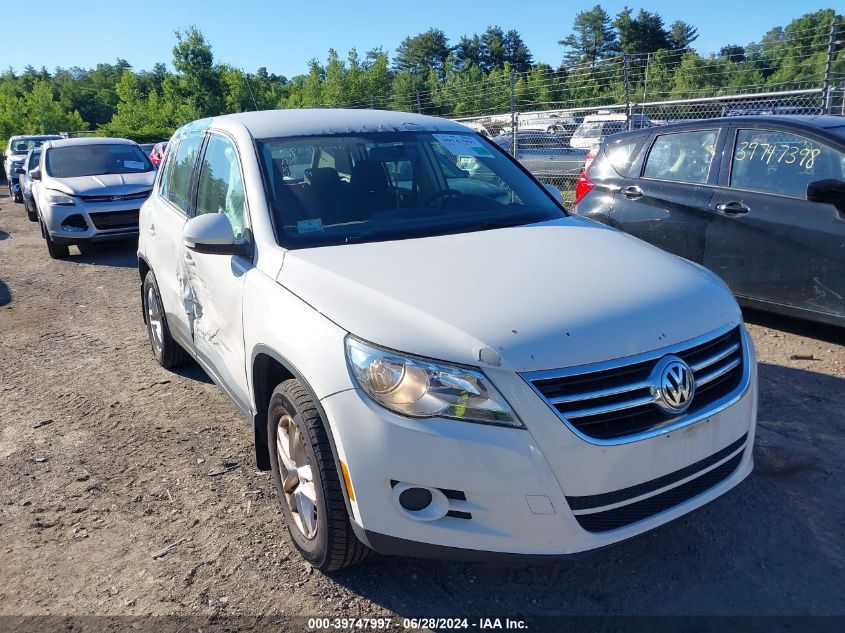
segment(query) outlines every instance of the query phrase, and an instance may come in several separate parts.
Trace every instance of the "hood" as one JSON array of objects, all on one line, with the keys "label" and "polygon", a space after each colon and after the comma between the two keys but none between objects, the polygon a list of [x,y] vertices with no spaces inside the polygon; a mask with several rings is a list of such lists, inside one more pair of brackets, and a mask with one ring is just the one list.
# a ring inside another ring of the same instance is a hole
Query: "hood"
[{"label": "hood", "polygon": [[287,251],[277,281],[346,330],[372,343],[421,356],[473,365],[483,365],[478,356],[485,347],[497,352],[501,362],[487,350],[483,357],[513,371],[530,371],[575,366],[645,352],[684,341],[741,320],[739,308],[724,284],[711,272],[608,227],[579,217],[524,226],[427,238]]},{"label": "hood", "polygon": [[67,178],[49,178],[49,183],[44,185],[48,188],[60,191],[69,195],[77,196],[86,195],[124,195],[147,190],[151,188],[155,177],[155,171],[121,174],[108,174]]}]

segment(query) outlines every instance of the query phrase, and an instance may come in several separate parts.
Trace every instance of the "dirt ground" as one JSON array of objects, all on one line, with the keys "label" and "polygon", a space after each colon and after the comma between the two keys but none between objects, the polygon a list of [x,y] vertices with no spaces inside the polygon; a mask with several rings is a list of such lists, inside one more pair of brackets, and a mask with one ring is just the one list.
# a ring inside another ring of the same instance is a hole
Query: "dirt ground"
[{"label": "dirt ground", "polygon": [[641,614],[645,615],[738,614],[818,615],[845,614],[845,502],[845,332],[752,312],[746,315],[760,355],[760,414],[753,475],[737,489],[702,509],[642,537],[582,559],[543,566],[499,566],[374,557],[362,565],[326,577],[299,559],[285,531],[269,475],[255,471],[250,427],[223,394],[195,365],[174,374],[155,365],[141,319],[134,245],[107,246],[61,261],[50,260],[36,225],[27,221],[22,206],[0,197],[0,615],[72,614],[273,614],[417,617],[459,615]]}]

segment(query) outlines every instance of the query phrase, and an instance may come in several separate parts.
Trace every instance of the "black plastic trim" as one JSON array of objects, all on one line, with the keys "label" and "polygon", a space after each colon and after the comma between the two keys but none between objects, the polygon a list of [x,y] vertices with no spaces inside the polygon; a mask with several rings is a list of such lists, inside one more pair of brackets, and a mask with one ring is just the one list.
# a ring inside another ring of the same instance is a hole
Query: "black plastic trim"
[{"label": "black plastic trim", "polygon": [[602,512],[574,515],[580,526],[590,532],[605,532],[626,526],[652,517],[683,503],[721,483],[734,473],[740,464],[743,456],[742,452],[720,466],[693,480],[654,496],[637,502]]},{"label": "black plastic trim", "polygon": [[571,510],[585,510],[621,502],[659,489],[686,478],[715,464],[733,453],[745,444],[747,437],[747,433],[727,447],[697,462],[671,473],[643,483],[618,490],[594,495],[578,496],[567,496],[566,500]]}]

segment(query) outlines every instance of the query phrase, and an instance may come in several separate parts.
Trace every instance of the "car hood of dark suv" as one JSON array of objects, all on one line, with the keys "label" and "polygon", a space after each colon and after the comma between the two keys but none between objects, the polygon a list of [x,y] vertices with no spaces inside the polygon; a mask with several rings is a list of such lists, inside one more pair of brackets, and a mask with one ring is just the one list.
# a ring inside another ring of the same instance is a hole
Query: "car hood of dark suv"
[{"label": "car hood of dark suv", "polygon": [[608,227],[582,218],[569,217],[544,223],[443,236],[287,251],[277,281],[350,333],[378,345],[426,357],[479,366],[479,352],[486,347],[498,353],[502,367],[520,372],[574,366],[632,355],[682,342],[741,321],[740,309],[724,284],[707,270]]},{"label": "car hood of dark suv", "polygon": [[51,178],[47,187],[74,196],[103,195],[124,195],[149,190],[152,186],[156,171],[143,172],[119,174],[107,174],[66,178]]}]

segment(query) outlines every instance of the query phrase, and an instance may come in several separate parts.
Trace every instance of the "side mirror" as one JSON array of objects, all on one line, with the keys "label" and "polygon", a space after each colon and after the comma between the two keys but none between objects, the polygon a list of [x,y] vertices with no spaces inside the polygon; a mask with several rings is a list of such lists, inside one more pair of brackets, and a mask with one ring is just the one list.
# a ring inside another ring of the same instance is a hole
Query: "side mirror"
[{"label": "side mirror", "polygon": [[809,183],[807,186],[806,196],[808,201],[833,204],[841,214],[845,213],[845,182],[834,179],[824,179]]},{"label": "side mirror", "polygon": [[30,178],[33,180],[41,180],[41,171],[40,167],[38,167],[30,171]]},{"label": "side mirror", "polygon": [[547,191],[552,195],[556,202],[563,204],[563,199],[561,191],[554,185],[549,183],[545,183],[544,186]]},{"label": "side mirror", "polygon": [[185,247],[197,253],[221,255],[247,255],[249,250],[248,245],[236,243],[234,233],[228,217],[221,213],[209,213],[192,218],[186,222],[183,231],[183,242]]}]

